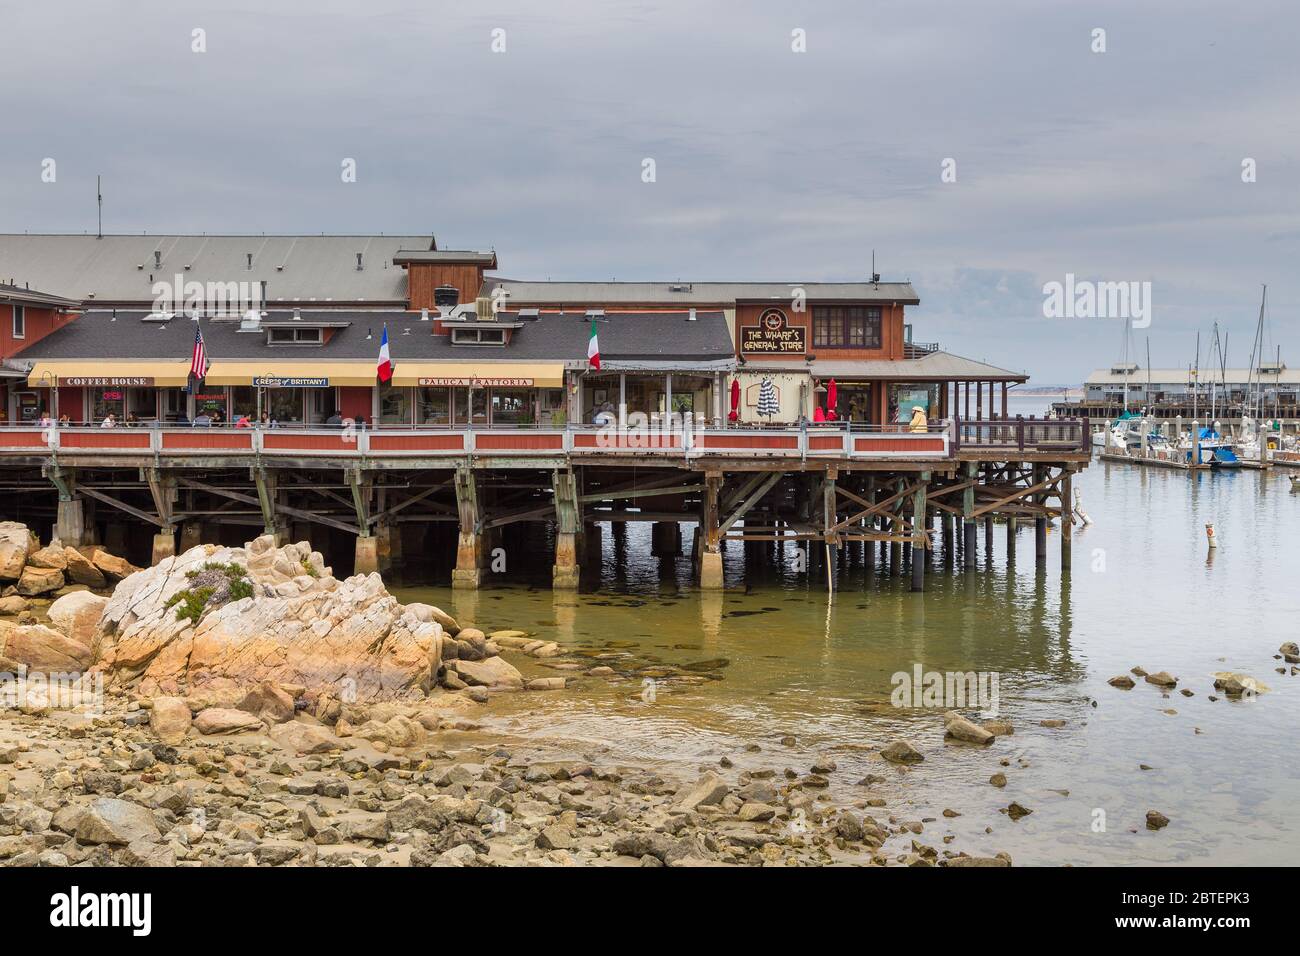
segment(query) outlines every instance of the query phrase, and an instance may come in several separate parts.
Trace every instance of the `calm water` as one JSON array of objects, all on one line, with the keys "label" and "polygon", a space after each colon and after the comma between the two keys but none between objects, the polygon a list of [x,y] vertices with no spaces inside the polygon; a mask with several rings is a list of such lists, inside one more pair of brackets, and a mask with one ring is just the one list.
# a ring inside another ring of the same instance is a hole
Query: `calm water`
[{"label": "calm water", "polygon": [[[624,548],[606,526],[601,566],[583,594],[557,594],[548,589],[549,547],[543,533],[511,547],[537,557],[474,594],[439,588],[398,588],[403,600],[428,600],[485,629],[520,628],[586,653],[622,654],[679,665],[725,658],[730,664],[703,666],[723,679],[661,690],[654,703],[639,700],[640,684],[584,679],[567,692],[499,698],[490,720],[505,730],[588,746],[610,745],[629,758],[669,761],[690,768],[730,756],[739,766],[807,769],[812,754],[831,753],[840,765],[833,784],[844,797],[865,792],[854,784],[868,772],[888,777],[877,789],[902,818],[937,816],[926,834],[955,833],[954,847],[972,852],[1008,850],[1018,863],[1147,863],[1290,864],[1300,849],[1295,809],[1300,783],[1291,750],[1300,709],[1300,679],[1274,673],[1277,646],[1298,637],[1300,504],[1285,474],[1228,473],[1197,476],[1095,462],[1076,483],[1095,524],[1075,533],[1074,571],[1066,581],[1059,575],[1059,534],[1051,530],[1047,571],[1034,569],[1032,528],[1020,529],[1017,562],[1008,569],[1005,526],[996,524],[990,553],[980,531],[978,571],[947,569],[942,549],[933,559],[924,596],[909,593],[907,580],[849,560],[838,571],[838,592],[828,601],[823,566],[797,571],[793,545],[749,563],[741,546],[726,549],[727,592],[702,595],[691,588],[691,558],[651,558],[648,525],[630,525]],[[1015,723],[1017,733],[983,749],[943,744],[941,710],[890,708],[891,675],[920,664],[927,670],[1000,672],[1001,712]],[[1272,688],[1253,702],[1211,701],[1213,672],[1247,671]],[[1135,665],[1172,672],[1196,696],[1168,695],[1143,682],[1127,693],[1105,682]],[[912,739],[928,758],[909,774],[896,771],[866,751],[900,734]],[[1146,810],[1160,809],[1173,823],[1156,834],[1143,827]],[[996,811],[1013,799],[1035,812],[1017,823]],[[1209,558],[1204,523],[1214,522],[1221,546]],[[999,770],[1009,777],[1005,790],[986,783]],[[1063,729],[1039,727],[1046,718],[1066,720]],[[945,806],[963,813],[951,821],[938,815]],[[1098,809],[1105,812],[1105,832],[1094,831]],[[554,674],[529,660],[527,673]],[[787,733],[799,739],[792,749],[778,742]]]}]

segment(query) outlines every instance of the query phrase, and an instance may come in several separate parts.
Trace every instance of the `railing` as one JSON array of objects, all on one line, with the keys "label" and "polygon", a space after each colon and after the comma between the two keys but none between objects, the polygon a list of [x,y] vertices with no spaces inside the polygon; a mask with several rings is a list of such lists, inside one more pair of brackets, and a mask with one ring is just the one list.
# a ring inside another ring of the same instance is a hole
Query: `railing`
[{"label": "railing", "polygon": [[954,431],[951,422],[940,422],[915,432],[904,426],[873,426],[839,423],[762,427],[682,427],[680,421],[675,428],[617,428],[612,426],[372,428],[340,427],[287,428],[123,427],[0,427],[0,455],[103,456],[154,458],[270,457],[416,458],[461,457],[517,458],[590,457],[840,459],[939,459],[951,457]]},{"label": "railing", "polygon": [[1017,416],[1012,419],[966,420],[957,419],[954,423],[954,451],[1091,452],[1091,438],[1087,419],[1041,419],[1034,417]]},{"label": "railing", "polygon": [[907,342],[904,345],[904,359],[914,359],[921,358],[928,354],[936,352],[940,350],[940,344],[936,342],[927,343]]}]

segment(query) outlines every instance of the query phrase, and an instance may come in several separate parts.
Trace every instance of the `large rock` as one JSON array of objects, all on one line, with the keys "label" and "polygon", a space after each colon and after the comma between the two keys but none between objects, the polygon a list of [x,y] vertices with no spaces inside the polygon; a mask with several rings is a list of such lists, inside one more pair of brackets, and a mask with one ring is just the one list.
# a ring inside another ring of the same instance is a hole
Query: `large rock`
[{"label": "large rock", "polygon": [[993,733],[965,718],[955,711],[949,711],[944,714],[945,732],[946,736],[958,740],[982,745],[992,742],[995,737]]},{"label": "large rock", "polygon": [[15,580],[19,578],[27,562],[28,556],[32,549],[32,538],[26,526],[22,523],[3,520],[0,524],[0,580]]},{"label": "large rock", "polygon": [[74,583],[97,589],[107,586],[107,577],[99,570],[77,549],[70,547],[64,547],[65,565],[65,576]]},{"label": "large rock", "polygon": [[[166,686],[168,682],[196,684],[219,676],[246,685],[268,680],[357,702],[398,697],[413,688],[431,688],[442,653],[443,630],[435,620],[423,620],[388,593],[378,575],[358,575],[340,582],[328,574],[318,555],[302,543],[275,548],[270,537],[262,537],[242,549],[203,545],[127,577],[118,585],[102,616],[97,647],[111,686],[143,676]],[[199,572],[207,561],[244,566],[253,585],[254,596],[206,608],[196,624],[180,619],[166,601],[189,586],[188,571]]]},{"label": "large rock", "polygon": [[64,573],[60,569],[40,568],[28,564],[22,571],[17,584],[17,591],[20,595],[29,596],[41,595],[62,588],[65,583]]},{"label": "large rock", "polygon": [[139,570],[125,560],[102,549],[96,549],[90,558],[91,564],[109,579],[114,580],[121,580],[125,578]]},{"label": "large rock", "polygon": [[294,720],[274,726],[269,730],[269,736],[284,749],[298,754],[314,754],[342,748],[342,742],[324,726]]},{"label": "large rock", "polygon": [[417,602],[406,605],[408,611],[416,616],[418,620],[437,622],[448,635],[455,636],[459,633],[460,628],[455,618],[435,606]]},{"label": "large rock", "polygon": [[523,684],[522,674],[514,667],[500,657],[493,657],[478,661],[455,660],[448,663],[448,669],[453,671],[468,684],[472,686],[521,688]]},{"label": "large rock", "polygon": [[253,714],[268,725],[281,723],[294,719],[295,709],[293,698],[271,681],[261,681],[247,693],[238,705],[238,709]]},{"label": "large rock", "polygon": [[150,725],[160,742],[173,746],[183,741],[189,731],[192,721],[189,705],[180,697],[155,697],[150,712]]},{"label": "large rock", "polygon": [[30,553],[26,562],[31,566],[41,568],[63,570],[67,567],[67,559],[61,544],[55,543]]},{"label": "large rock", "polygon": [[703,774],[697,782],[680,790],[672,808],[680,812],[692,811],[701,806],[711,806],[720,803],[730,791],[729,785],[718,775],[710,771]]},{"label": "large rock", "polygon": [[161,837],[157,825],[150,811],[135,803],[111,798],[101,798],[92,802],[79,819],[75,831],[75,837],[80,843],[122,845],[131,844],[139,840],[156,841]]},{"label": "large rock", "polygon": [[881,756],[890,762],[904,764],[918,763],[924,760],[924,755],[906,740],[899,739],[892,742],[881,750]]},{"label": "large rock", "polygon": [[257,717],[242,710],[223,708],[209,708],[200,712],[193,720],[193,727],[200,733],[206,735],[224,735],[264,730],[264,724]]},{"label": "large rock", "polygon": [[70,639],[89,647],[94,645],[101,615],[108,602],[108,598],[85,591],[76,591],[58,598],[49,606],[48,615],[50,624]]},{"label": "large rock", "polygon": [[42,624],[35,624],[18,626],[0,621],[0,659],[10,662],[27,666],[30,670],[47,674],[86,671],[94,661],[91,645],[81,643],[52,628]]},{"label": "large rock", "polygon": [[25,598],[16,594],[5,597],[0,597],[0,615],[16,615],[26,610],[30,607],[30,602]]}]

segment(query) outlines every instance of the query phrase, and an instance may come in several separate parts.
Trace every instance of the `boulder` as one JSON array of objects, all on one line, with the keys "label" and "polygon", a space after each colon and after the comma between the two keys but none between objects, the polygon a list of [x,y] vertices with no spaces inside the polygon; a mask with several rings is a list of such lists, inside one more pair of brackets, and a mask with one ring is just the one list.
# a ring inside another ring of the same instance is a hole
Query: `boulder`
[{"label": "boulder", "polygon": [[263,730],[264,726],[260,719],[242,710],[225,708],[209,708],[202,711],[194,718],[193,725],[198,732],[205,735],[224,735]]},{"label": "boulder", "polygon": [[111,580],[121,580],[139,570],[125,560],[102,549],[96,549],[90,558],[91,564],[104,575]]},{"label": "boulder", "polygon": [[32,539],[27,527],[22,523],[10,521],[0,521],[0,580],[15,580],[20,577],[27,562],[28,556],[32,549]]},{"label": "boulder", "polygon": [[945,736],[961,741],[984,745],[992,742],[995,738],[994,734],[982,727],[963,717],[957,711],[949,711],[944,714]]},{"label": "boulder", "polygon": [[923,761],[924,757],[910,742],[900,739],[892,742],[881,751],[881,756],[892,763],[909,764]]},{"label": "boulder", "polygon": [[256,716],[266,724],[273,725],[293,720],[295,713],[294,699],[272,681],[261,681],[247,693],[237,706],[239,710],[245,711]]},{"label": "boulder", "polygon": [[39,568],[63,570],[67,567],[67,559],[61,544],[52,544],[30,553],[27,560],[28,565]]},{"label": "boulder", "polygon": [[1215,672],[1214,677],[1214,687],[1233,699],[1247,694],[1255,695],[1266,692],[1269,688],[1249,675],[1237,672]]},{"label": "boulder", "polygon": [[95,844],[128,845],[140,840],[157,841],[161,837],[158,828],[151,812],[138,804],[114,798],[101,798],[93,801],[79,817],[74,836],[80,843]]},{"label": "boulder", "polygon": [[721,802],[730,791],[729,785],[718,775],[710,771],[703,774],[695,784],[682,788],[678,793],[672,809],[677,812],[690,812],[701,806],[713,806]]},{"label": "boulder", "polygon": [[[163,684],[227,678],[243,686],[269,680],[281,686],[297,685],[313,695],[324,692],[357,702],[390,699],[432,686],[442,652],[443,630],[436,621],[425,621],[387,592],[379,575],[357,575],[340,582],[326,573],[288,578],[276,567],[288,563],[300,569],[311,556],[302,554],[303,544],[275,548],[269,535],[241,549],[202,545],[134,574],[118,585],[101,618],[98,647],[109,687],[143,677]],[[177,619],[176,610],[166,602],[189,585],[188,571],[200,572],[206,562],[236,565],[246,569],[254,594],[236,601],[209,603],[196,622]]]},{"label": "boulder", "polygon": [[91,648],[94,644],[100,618],[108,602],[108,598],[85,591],[76,591],[57,598],[50,606],[48,610],[50,624],[70,639]]},{"label": "boulder", "polygon": [[15,594],[4,597],[0,597],[0,615],[16,615],[26,610],[30,607],[30,601],[23,597]]},{"label": "boulder", "polygon": [[42,624],[34,624],[17,626],[0,622],[0,658],[27,666],[30,670],[48,674],[86,671],[93,662],[93,652],[91,647],[68,637],[61,632]]},{"label": "boulder", "polygon": [[17,584],[17,593],[26,596],[32,596],[45,594],[63,587],[65,583],[64,574],[60,569],[40,568],[28,565],[22,571]]},{"label": "boulder", "polygon": [[468,661],[458,660],[447,663],[448,669],[453,671],[468,684],[473,686],[521,688],[523,684],[522,673],[500,657],[493,657],[480,661]]},{"label": "boulder", "polygon": [[407,611],[415,615],[417,619],[423,622],[431,622],[438,623],[446,633],[452,636],[458,635],[460,628],[455,618],[435,606],[417,602],[406,605]]},{"label": "boulder", "polygon": [[268,734],[279,746],[288,751],[300,754],[314,754],[339,749],[343,746],[339,739],[326,728],[319,725],[294,720],[272,726]]},{"label": "boulder", "polygon": [[1294,664],[1300,664],[1300,646],[1295,642],[1285,642],[1279,647],[1279,652],[1284,658],[1287,663]]},{"label": "boulder", "polygon": [[1146,682],[1162,687],[1169,688],[1175,687],[1178,681],[1167,672],[1162,671],[1152,674],[1147,674],[1144,678]]},{"label": "boulder", "polygon": [[1135,685],[1133,678],[1126,674],[1122,674],[1114,677],[1108,680],[1108,684],[1114,687],[1122,689],[1132,689]]},{"label": "boulder", "polygon": [[98,589],[106,587],[107,579],[80,551],[71,547],[64,547],[65,563],[65,576],[75,583]]},{"label": "boulder", "polygon": [[176,697],[155,697],[150,712],[150,725],[160,742],[169,745],[177,745],[186,737],[192,722],[190,708],[184,699]]}]

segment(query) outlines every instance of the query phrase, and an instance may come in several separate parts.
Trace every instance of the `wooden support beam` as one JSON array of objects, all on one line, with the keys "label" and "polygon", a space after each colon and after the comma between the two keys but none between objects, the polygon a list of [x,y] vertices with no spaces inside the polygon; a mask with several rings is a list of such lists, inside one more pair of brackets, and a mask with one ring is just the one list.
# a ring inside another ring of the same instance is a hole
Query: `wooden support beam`
[{"label": "wooden support beam", "polygon": [[[354,526],[327,516],[281,504],[275,504],[275,511],[306,521],[317,523],[353,534],[360,534],[360,529]],[[261,507],[260,498],[214,486],[191,478],[178,476],[177,481],[180,486],[195,489],[243,503]]]},{"label": "wooden support beam", "polygon": [[717,534],[722,535],[737,521],[782,478],[782,472],[763,473],[763,480],[758,485],[731,513],[719,526]]},{"label": "wooden support beam", "polygon": [[174,506],[178,496],[174,477],[170,477],[159,469],[150,467],[144,470],[146,478],[156,510],[160,519],[166,523],[160,526],[168,529],[175,523]]},{"label": "wooden support beam", "polygon": [[119,499],[84,484],[78,486],[78,492],[102,502],[161,528],[168,528],[171,524],[159,517],[127,504]]},{"label": "wooden support beam", "polygon": [[925,567],[929,542],[925,526],[927,488],[929,473],[923,473],[922,477],[925,482],[914,492],[912,500],[913,529],[921,532],[913,542],[911,557],[911,591],[916,592],[924,592]]}]

